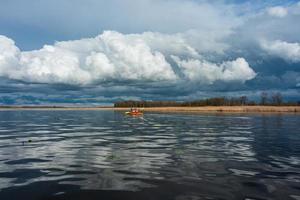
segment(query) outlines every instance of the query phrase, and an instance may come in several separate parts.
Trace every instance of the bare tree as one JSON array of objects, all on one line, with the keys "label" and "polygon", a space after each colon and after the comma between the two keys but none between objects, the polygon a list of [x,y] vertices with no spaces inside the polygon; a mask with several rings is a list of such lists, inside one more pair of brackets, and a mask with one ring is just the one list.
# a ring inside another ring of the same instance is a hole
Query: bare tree
[{"label": "bare tree", "polygon": [[277,105],[277,106],[282,104],[283,100],[282,96],[280,92],[276,92],[278,93],[273,93],[272,96],[272,101],[273,105]]},{"label": "bare tree", "polygon": [[248,103],[248,99],[247,96],[241,96],[240,99],[240,104],[242,105],[246,105]]},{"label": "bare tree", "polygon": [[261,98],[261,105],[266,105],[268,101],[268,93],[266,92],[262,92],[260,96]]}]

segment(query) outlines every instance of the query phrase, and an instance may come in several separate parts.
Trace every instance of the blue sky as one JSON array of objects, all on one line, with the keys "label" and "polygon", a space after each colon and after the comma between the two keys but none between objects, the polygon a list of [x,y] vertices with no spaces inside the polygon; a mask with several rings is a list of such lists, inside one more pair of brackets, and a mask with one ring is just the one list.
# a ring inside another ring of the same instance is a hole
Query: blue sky
[{"label": "blue sky", "polygon": [[253,99],[257,98],[262,91],[281,92],[287,100],[300,100],[300,81],[300,6],[300,2],[278,0],[268,1],[256,0],[252,1],[226,0],[209,1],[205,0],[113,0],[109,1],[89,0],[55,0],[49,1],[27,0],[1,0],[0,8],[0,104],[100,104],[129,99],[162,100],[187,100],[218,96],[233,96],[246,95]]}]

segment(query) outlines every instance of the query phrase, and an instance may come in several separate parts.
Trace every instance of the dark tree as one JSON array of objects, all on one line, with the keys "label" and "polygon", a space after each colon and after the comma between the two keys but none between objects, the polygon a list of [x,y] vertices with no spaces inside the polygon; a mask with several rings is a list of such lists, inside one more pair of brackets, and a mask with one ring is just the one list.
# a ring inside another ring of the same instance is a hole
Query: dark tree
[{"label": "dark tree", "polygon": [[247,96],[241,96],[240,99],[240,104],[243,105],[247,105],[248,101],[248,100]]},{"label": "dark tree", "polygon": [[276,106],[282,105],[283,101],[283,99],[281,93],[277,92],[278,93],[273,93],[272,96],[272,101],[273,105],[278,105]]},{"label": "dark tree", "polygon": [[[251,106],[258,105],[288,105],[292,106],[293,105],[297,105],[297,102],[284,102],[283,99],[282,95],[279,93],[273,93],[270,98],[270,100],[269,101],[269,96],[267,92],[262,92],[261,95],[260,104],[258,104],[254,101],[252,100],[250,101],[247,96],[236,97],[232,98],[224,97],[217,97],[205,99],[196,100],[192,101],[157,101],[123,101],[117,102],[113,105],[116,107],[179,107],[183,106],[187,107],[206,106],[240,106],[247,105]],[[298,102],[299,106],[300,102]]]},{"label": "dark tree", "polygon": [[267,105],[268,101],[268,93],[266,92],[262,92],[260,96],[261,96],[261,103],[260,101],[261,105]]}]

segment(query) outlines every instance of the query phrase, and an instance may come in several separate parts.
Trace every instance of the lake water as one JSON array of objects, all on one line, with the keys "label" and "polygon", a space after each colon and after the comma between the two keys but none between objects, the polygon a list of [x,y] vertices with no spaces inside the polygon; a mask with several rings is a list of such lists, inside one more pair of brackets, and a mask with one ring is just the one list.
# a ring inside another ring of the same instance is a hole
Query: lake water
[{"label": "lake water", "polygon": [[164,200],[174,199],[178,200],[217,199],[300,199],[300,115],[288,114],[170,114],[147,113],[142,117],[135,117],[125,116],[122,112],[104,111],[0,111],[0,200],[53,200],[67,199],[74,200],[81,199],[88,200],[92,199],[153,200],[159,199]]}]

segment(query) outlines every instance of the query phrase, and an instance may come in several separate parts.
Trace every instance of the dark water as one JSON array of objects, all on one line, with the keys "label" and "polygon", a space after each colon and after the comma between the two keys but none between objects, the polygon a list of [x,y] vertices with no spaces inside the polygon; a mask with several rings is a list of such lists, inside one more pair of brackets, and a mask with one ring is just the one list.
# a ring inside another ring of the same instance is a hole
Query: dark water
[{"label": "dark water", "polygon": [[300,115],[264,115],[260,114],[252,115],[240,115],[160,114],[150,113],[141,118],[126,117],[122,113],[106,111],[1,111],[0,116],[0,200],[68,199],[73,200],[82,199],[86,200],[93,199],[152,200],[159,199],[163,200],[232,199],[300,199]]}]

